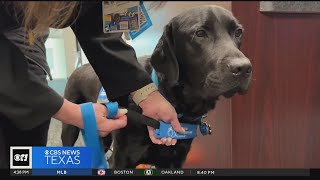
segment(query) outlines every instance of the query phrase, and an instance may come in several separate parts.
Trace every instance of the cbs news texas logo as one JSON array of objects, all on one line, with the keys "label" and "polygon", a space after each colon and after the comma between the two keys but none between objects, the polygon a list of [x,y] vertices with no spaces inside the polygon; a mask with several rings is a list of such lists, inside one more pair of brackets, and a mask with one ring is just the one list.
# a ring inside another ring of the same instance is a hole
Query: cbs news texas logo
[{"label": "cbs news texas logo", "polygon": [[91,168],[92,159],[92,155],[91,148],[87,147],[10,147],[10,169],[21,169],[42,168],[40,169],[47,168]]}]

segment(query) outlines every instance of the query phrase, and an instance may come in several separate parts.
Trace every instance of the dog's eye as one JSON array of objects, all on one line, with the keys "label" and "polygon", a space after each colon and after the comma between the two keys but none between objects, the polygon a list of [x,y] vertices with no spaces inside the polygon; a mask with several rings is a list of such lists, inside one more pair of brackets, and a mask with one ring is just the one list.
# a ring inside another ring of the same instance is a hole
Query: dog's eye
[{"label": "dog's eye", "polygon": [[206,32],[203,30],[198,30],[197,32],[196,30],[196,34],[198,37],[202,37],[206,36]]},{"label": "dog's eye", "polygon": [[237,29],[235,32],[235,36],[236,38],[240,38],[242,36],[243,30],[241,29]]}]

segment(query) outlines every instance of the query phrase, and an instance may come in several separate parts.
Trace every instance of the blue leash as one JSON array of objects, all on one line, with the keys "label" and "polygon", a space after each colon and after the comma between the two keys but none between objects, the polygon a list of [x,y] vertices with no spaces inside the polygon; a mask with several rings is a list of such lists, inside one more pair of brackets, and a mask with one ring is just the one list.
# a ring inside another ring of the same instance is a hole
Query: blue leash
[{"label": "blue leash", "polygon": [[[96,122],[95,112],[93,106],[94,105],[90,102],[86,103],[80,104],[84,126],[84,130],[81,130],[84,138],[85,145],[92,148],[92,160],[93,158],[92,164],[92,168],[95,169],[107,169],[109,166],[105,158],[104,153],[105,155],[103,141],[99,138]],[[114,119],[116,116],[118,112],[118,103],[109,102],[107,103],[101,103],[104,105],[108,108],[108,119]]]}]

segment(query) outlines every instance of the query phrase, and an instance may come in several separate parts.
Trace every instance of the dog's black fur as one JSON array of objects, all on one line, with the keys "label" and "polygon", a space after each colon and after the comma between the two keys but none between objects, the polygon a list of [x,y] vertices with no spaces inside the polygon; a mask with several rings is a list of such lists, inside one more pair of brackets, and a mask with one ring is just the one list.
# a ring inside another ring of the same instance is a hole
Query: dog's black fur
[{"label": "dog's black fur", "polygon": [[[231,97],[236,93],[245,94],[251,82],[251,63],[239,49],[241,42],[242,28],[232,13],[220,7],[214,6],[199,6],[186,11],[179,15],[173,18],[165,28],[164,32],[155,50],[150,59],[143,61],[145,69],[151,74],[152,68],[156,70],[160,86],[160,91],[168,101],[175,105],[178,111],[184,114],[186,118],[182,121],[189,122],[213,109],[219,96]],[[181,168],[191,147],[192,140],[179,140],[175,146],[166,146],[153,144],[149,138],[148,132],[146,126],[141,124],[132,123],[129,116],[128,123],[126,127],[113,133],[113,147],[114,149],[110,163],[113,168],[133,168],[139,164],[152,164],[159,168]],[[66,98],[76,103],[82,103],[90,101],[95,102],[101,85],[98,79],[90,65],[84,65],[73,73],[68,81],[65,93]],[[74,143],[78,136],[79,132],[77,128],[64,125],[62,139],[66,142]],[[135,105],[130,101],[128,108],[141,112],[141,109]]]}]

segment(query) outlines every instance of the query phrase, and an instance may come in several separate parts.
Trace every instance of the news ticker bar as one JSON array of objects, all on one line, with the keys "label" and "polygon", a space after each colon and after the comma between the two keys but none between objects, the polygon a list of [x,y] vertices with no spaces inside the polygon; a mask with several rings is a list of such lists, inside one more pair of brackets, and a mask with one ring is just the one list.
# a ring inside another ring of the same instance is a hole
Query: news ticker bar
[{"label": "news ticker bar", "polygon": [[320,176],[320,169],[123,169],[116,170],[118,169],[10,169],[10,176]]}]

